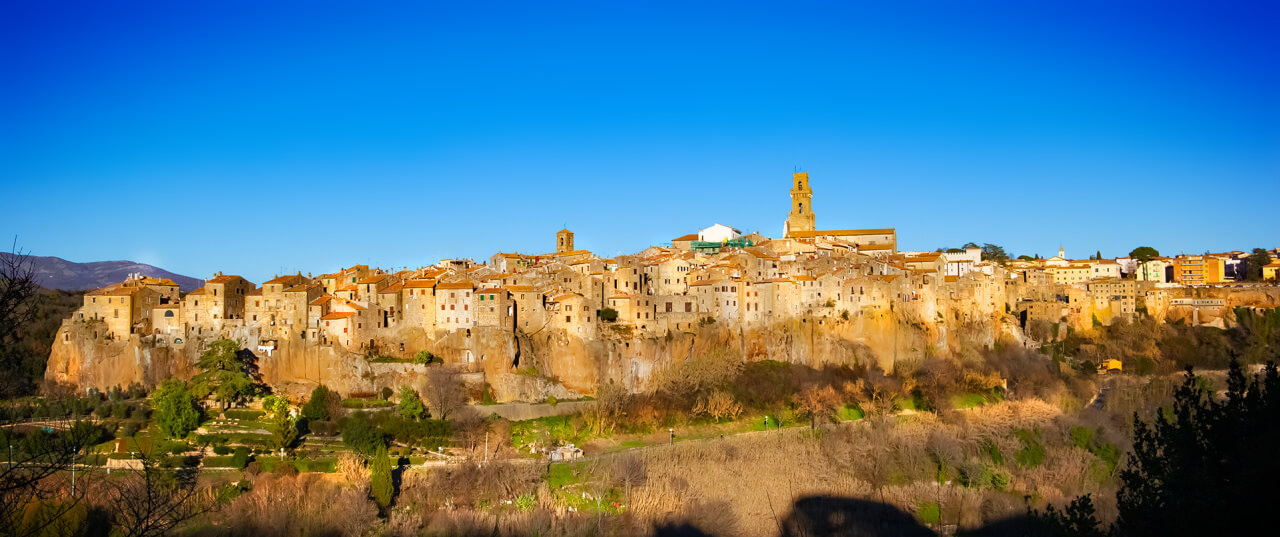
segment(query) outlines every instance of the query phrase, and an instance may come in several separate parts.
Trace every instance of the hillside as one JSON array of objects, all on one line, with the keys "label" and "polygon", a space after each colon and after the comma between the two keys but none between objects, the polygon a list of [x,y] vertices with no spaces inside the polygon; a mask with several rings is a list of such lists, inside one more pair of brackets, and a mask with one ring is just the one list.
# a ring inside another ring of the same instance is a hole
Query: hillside
[{"label": "hillside", "polygon": [[[169,278],[178,284],[183,293],[199,288],[204,280],[176,274],[154,266],[130,261],[106,261],[82,263],[71,262],[61,258],[32,256],[38,284],[47,289],[86,290],[99,288],[123,281],[129,273],[140,273],[147,276]],[[7,256],[12,254],[0,252],[0,256]]]}]

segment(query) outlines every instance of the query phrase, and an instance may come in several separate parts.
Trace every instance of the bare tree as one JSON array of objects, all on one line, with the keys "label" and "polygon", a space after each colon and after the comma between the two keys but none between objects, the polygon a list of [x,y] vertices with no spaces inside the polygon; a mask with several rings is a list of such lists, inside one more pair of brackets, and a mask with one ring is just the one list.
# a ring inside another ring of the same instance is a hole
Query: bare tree
[{"label": "bare tree", "polygon": [[446,366],[440,366],[429,369],[427,375],[427,385],[424,391],[428,398],[430,405],[435,412],[435,417],[439,419],[448,419],[448,416],[467,404],[467,395],[459,371]]},{"label": "bare tree", "polygon": [[125,478],[107,480],[106,500],[111,511],[110,515],[116,534],[129,537],[150,537],[168,535],[181,524],[217,508],[218,504],[211,491],[197,487],[198,470],[169,471],[158,467],[157,460],[149,456],[144,456],[140,469]]},{"label": "bare tree", "polygon": [[631,494],[633,487],[643,485],[647,478],[647,468],[645,462],[640,457],[630,454],[624,454],[617,459],[612,470],[616,480],[624,486],[625,492],[626,509],[632,509]]},{"label": "bare tree", "polygon": [[[67,474],[83,451],[93,446],[101,436],[101,430],[87,423],[77,422],[66,432],[52,433],[36,431],[26,435],[20,434],[11,427],[0,430],[0,457],[5,457],[6,463],[0,473],[0,535],[20,536],[27,535],[39,535],[62,524],[65,516],[83,501],[85,487],[81,485],[78,489],[69,486]],[[25,520],[24,512],[31,506],[39,504],[46,506],[37,521]]]},{"label": "bare tree", "polygon": [[[16,239],[10,252],[0,252],[0,371],[16,372],[20,370],[22,354],[18,349],[23,327],[33,320],[37,312],[36,303],[39,298],[40,286],[37,284],[33,258],[17,248]],[[13,388],[15,375],[4,375],[9,379],[0,385],[0,389]]]}]

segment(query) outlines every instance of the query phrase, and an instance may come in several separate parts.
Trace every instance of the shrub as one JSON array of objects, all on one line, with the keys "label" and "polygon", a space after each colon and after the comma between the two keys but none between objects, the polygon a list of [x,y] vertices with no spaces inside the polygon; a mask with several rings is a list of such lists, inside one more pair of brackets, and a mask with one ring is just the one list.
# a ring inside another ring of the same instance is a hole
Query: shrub
[{"label": "shrub", "polygon": [[1038,466],[1043,463],[1046,455],[1046,450],[1041,440],[1038,429],[1033,431],[1023,430],[1015,430],[1015,434],[1023,446],[1019,451],[1015,453],[1015,460],[1019,466],[1026,468],[1032,468]]},{"label": "shrub", "polygon": [[261,471],[261,466],[259,462],[255,461],[248,464],[244,469],[247,474],[257,476]]},{"label": "shrub", "polygon": [[401,387],[398,399],[397,410],[400,416],[408,419],[412,419],[416,420],[422,418],[426,413],[426,409],[418,393],[410,387],[406,385]]},{"label": "shrub", "polygon": [[273,473],[280,476],[293,476],[298,474],[299,470],[292,461],[282,461],[273,468]]},{"label": "shrub", "polygon": [[618,311],[612,308],[607,307],[597,310],[596,314],[598,319],[603,322],[610,322],[608,323],[616,322],[618,317]]},{"label": "shrub", "polygon": [[124,419],[129,417],[129,406],[123,402],[116,402],[111,407],[111,417],[118,419]]},{"label": "shrub", "polygon": [[383,387],[380,392],[381,399],[385,401],[390,399],[394,392],[390,387]]},{"label": "shrub", "polygon": [[110,416],[112,409],[112,405],[106,402],[103,402],[96,405],[94,409],[94,414],[99,418],[105,418]]},{"label": "shrub", "polygon": [[921,504],[917,510],[917,515],[921,522],[925,524],[937,524],[940,520],[940,504],[937,502],[926,502]]},{"label": "shrub", "polygon": [[341,428],[337,422],[331,421],[317,421],[308,424],[310,431],[314,434],[320,436],[336,436],[341,432]]},{"label": "shrub", "polygon": [[306,418],[309,422],[315,422],[328,420],[332,417],[329,414],[329,401],[331,397],[338,397],[326,387],[322,384],[313,389],[308,401],[301,409],[302,416]]},{"label": "shrub", "polygon": [[1081,426],[1073,426],[1070,430],[1070,438],[1075,446],[1082,449],[1090,449],[1095,431],[1089,428]]},{"label": "shrub", "polygon": [[223,445],[216,445],[212,447],[213,452],[217,455],[223,456],[228,455],[233,451],[229,446]]},{"label": "shrub", "polygon": [[246,466],[249,465],[249,461],[250,449],[244,446],[240,446],[235,448],[231,461],[231,466],[240,469],[246,469]]},{"label": "shrub", "polygon": [[385,446],[379,446],[373,458],[371,465],[371,492],[374,499],[382,508],[389,507],[394,491],[391,472],[391,465]]},{"label": "shrub", "polygon": [[223,416],[228,419],[251,421],[259,419],[265,414],[263,411],[242,409],[243,410],[227,410],[223,412]]},{"label": "shrub", "polygon": [[443,360],[427,350],[421,350],[416,353],[413,358],[414,362],[418,364],[443,363]]},{"label": "shrub", "polygon": [[353,416],[344,420],[342,432],[344,444],[361,454],[365,456],[372,456],[381,448],[385,449],[387,440],[384,432],[363,416]]}]

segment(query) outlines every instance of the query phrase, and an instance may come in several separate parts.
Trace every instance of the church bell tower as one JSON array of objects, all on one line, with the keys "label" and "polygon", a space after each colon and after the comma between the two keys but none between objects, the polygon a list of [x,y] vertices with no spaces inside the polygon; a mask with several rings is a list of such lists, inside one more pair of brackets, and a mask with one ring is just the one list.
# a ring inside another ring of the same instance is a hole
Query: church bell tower
[{"label": "church bell tower", "polygon": [[784,235],[790,237],[793,232],[815,230],[815,215],[812,209],[812,191],[809,184],[808,172],[797,172],[793,174],[792,188],[790,192],[791,198],[791,210],[784,226]]}]

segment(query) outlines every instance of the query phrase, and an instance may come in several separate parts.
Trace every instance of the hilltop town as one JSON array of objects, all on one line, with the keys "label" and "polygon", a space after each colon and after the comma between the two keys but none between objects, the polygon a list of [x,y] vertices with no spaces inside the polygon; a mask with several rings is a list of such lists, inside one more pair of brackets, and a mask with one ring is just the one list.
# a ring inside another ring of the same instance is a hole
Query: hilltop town
[{"label": "hilltop town", "polygon": [[[975,245],[938,251],[900,251],[896,229],[818,229],[808,172],[794,173],[790,186],[791,208],[778,238],[716,224],[633,254],[606,258],[575,247],[573,231],[557,231],[554,251],[537,254],[496,252],[488,260],[446,259],[432,266],[394,270],[358,265],[325,274],[282,274],[258,285],[238,275],[215,273],[199,289],[183,294],[172,280],[139,275],[84,295],[82,307],[63,323],[54,344],[45,378],[60,383],[99,388],[192,375],[195,358],[205,343],[228,337],[255,354],[267,382],[302,392],[321,382],[345,390],[379,389],[415,373],[414,357],[430,356],[467,370],[504,400],[592,394],[600,382],[613,381],[641,391],[655,372],[695,352],[700,337],[739,346],[748,360],[766,358],[812,364],[865,361],[890,370],[895,361],[915,356],[952,354],[1009,341],[1032,347],[1058,336],[1058,326],[1080,330],[1138,316],[1223,327],[1235,306],[1273,307],[1280,303],[1280,290],[1268,283],[1241,283],[1251,255],[1244,252],[1135,259],[1074,259],[1062,250],[1048,259],[1007,259]],[[1260,267],[1263,279],[1275,282],[1279,261]]]}]

